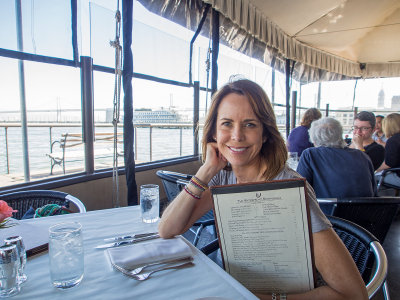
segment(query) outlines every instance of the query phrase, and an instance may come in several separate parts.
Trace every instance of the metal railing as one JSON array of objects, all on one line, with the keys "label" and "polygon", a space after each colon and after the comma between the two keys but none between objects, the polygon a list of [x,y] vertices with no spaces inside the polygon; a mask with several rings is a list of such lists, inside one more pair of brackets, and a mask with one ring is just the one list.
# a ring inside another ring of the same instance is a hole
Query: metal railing
[{"label": "metal railing", "polygon": [[[149,128],[149,142],[148,146],[149,150],[149,162],[153,161],[153,129],[157,128],[160,129],[174,129],[179,130],[179,156],[182,156],[183,152],[183,129],[189,129],[193,128],[193,124],[180,123],[160,124],[134,124],[135,138],[134,137],[135,160],[139,159],[138,158],[138,143],[140,143],[137,138],[137,130],[140,128]],[[53,133],[53,128],[81,128],[83,124],[77,123],[28,123],[28,128],[34,128],[32,127],[41,128],[48,128],[49,144],[49,154],[52,150],[52,143],[61,137],[56,138]],[[6,165],[6,174],[10,174],[9,146],[8,132],[9,128],[16,128],[21,127],[21,123],[0,123],[0,128],[4,128],[5,151]],[[95,128],[113,128],[112,124],[99,124],[95,124]],[[120,125],[118,126],[122,128],[124,126]],[[84,158],[82,156],[82,161]]]}]

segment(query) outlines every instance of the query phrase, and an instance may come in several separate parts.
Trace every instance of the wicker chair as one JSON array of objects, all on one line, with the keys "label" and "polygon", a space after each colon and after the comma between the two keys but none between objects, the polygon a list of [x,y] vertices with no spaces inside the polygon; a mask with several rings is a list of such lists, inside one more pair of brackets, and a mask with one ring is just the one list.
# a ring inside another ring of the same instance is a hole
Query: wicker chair
[{"label": "wicker chair", "polygon": [[400,205],[400,197],[383,196],[385,197],[357,197],[337,199],[336,198],[324,199],[317,199],[320,206],[326,215],[330,215],[345,219],[355,223],[364,228],[374,235],[383,244],[384,240],[397,213]]},{"label": "wicker chair", "polygon": [[58,191],[44,190],[31,190],[25,191],[16,192],[0,195],[0,199],[5,201],[14,209],[19,211],[12,216],[19,220],[23,217],[26,212],[31,208],[36,209],[45,205],[50,204],[57,204],[61,206],[64,206],[74,212],[85,213],[86,209],[83,203],[77,198],[69,194],[62,192]]},{"label": "wicker chair", "polygon": [[[156,173],[159,178],[161,179],[169,202],[171,202],[182,190],[186,184],[188,184],[192,176],[192,175],[174,172],[162,170],[158,170]],[[210,210],[197,221],[193,225],[190,229],[191,232],[194,233],[193,245],[197,246],[200,236],[204,228],[208,226],[212,226],[214,236],[216,236],[214,215],[212,210]]]},{"label": "wicker chair", "polygon": [[[387,258],[384,250],[376,237],[360,226],[352,222],[336,217],[328,216],[328,218],[332,224],[333,228],[343,242],[350,253],[366,285],[368,293],[369,299],[371,299],[381,287],[385,299],[390,299],[390,297],[386,281],[388,264]],[[217,238],[200,249],[204,254],[209,255],[213,252],[219,249],[219,242]]]}]

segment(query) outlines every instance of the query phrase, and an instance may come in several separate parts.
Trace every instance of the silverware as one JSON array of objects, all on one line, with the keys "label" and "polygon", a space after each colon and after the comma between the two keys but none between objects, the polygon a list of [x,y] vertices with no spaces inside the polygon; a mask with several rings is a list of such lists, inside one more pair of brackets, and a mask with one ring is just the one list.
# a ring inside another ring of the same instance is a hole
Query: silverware
[{"label": "silverware", "polygon": [[123,273],[123,274],[136,280],[142,281],[147,279],[153,274],[156,272],[162,271],[170,269],[177,269],[184,268],[189,266],[193,266],[194,264],[191,260],[190,262],[180,263],[181,264],[168,265],[166,268],[165,266],[151,271],[149,272],[135,275],[130,273],[130,272],[114,264],[113,263],[113,267]]},{"label": "silverware", "polygon": [[189,256],[190,257],[178,258],[180,259],[165,260],[147,264],[143,266],[136,268],[132,270],[125,270],[128,272],[132,275],[136,275],[142,272],[145,268],[158,265],[167,265],[185,262],[189,262],[193,261],[193,257]]},{"label": "silverware", "polygon": [[151,233],[146,233],[130,235],[114,237],[112,238],[107,238],[103,240],[106,242],[114,242],[123,240],[128,239],[135,239],[144,237],[158,234],[158,232],[153,232]]},{"label": "silverware", "polygon": [[120,241],[120,242],[109,243],[97,246],[96,249],[102,249],[116,247],[132,244],[153,239],[156,239],[160,237],[158,234],[156,234],[154,235],[148,236],[140,238],[136,238],[136,239]]}]

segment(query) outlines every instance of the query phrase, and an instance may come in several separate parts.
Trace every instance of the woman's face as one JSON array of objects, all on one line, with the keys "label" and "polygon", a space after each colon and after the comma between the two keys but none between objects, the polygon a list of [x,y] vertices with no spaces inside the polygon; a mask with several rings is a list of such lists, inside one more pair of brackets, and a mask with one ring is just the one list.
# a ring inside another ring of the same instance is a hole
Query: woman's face
[{"label": "woman's face", "polygon": [[263,128],[262,124],[256,116],[246,96],[231,93],[224,97],[221,102],[218,109],[217,116],[216,133],[214,137],[217,142],[219,152],[226,158],[233,168],[238,167],[256,165],[260,163],[259,157],[262,144],[267,140],[263,136]]}]

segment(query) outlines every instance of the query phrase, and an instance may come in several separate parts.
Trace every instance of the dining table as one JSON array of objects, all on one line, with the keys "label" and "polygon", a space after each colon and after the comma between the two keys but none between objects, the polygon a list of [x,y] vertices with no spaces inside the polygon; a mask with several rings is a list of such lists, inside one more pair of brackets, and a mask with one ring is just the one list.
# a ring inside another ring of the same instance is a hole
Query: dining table
[{"label": "dining table", "polygon": [[[84,252],[84,276],[82,282],[77,286],[63,290],[53,287],[50,279],[48,250],[28,258],[25,270],[28,280],[22,284],[20,293],[12,298],[17,299],[152,299],[221,299],[259,299],[189,242],[193,255],[194,266],[186,268],[167,270],[153,274],[150,278],[144,281],[138,281],[124,275],[113,268],[106,250],[94,248],[104,243],[104,239],[119,236],[131,234],[157,231],[157,223],[142,223],[139,205],[108,209],[31,219],[17,221],[12,230],[18,233],[18,226],[25,227],[40,228],[40,230],[33,230],[31,238],[36,234],[40,234],[42,239],[47,234],[49,227],[55,224],[65,222],[78,222],[82,225]],[[0,229],[2,236],[6,235],[8,229]]]}]

